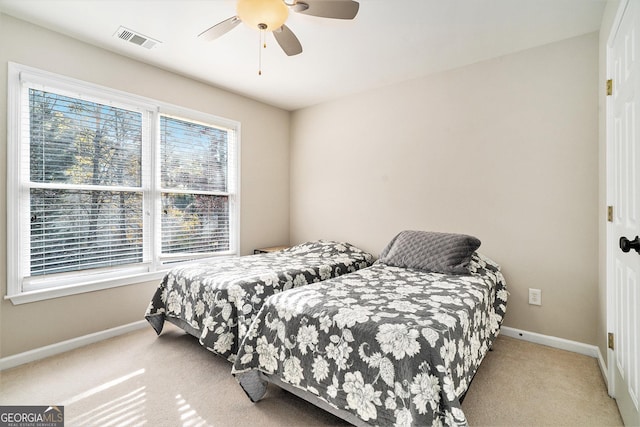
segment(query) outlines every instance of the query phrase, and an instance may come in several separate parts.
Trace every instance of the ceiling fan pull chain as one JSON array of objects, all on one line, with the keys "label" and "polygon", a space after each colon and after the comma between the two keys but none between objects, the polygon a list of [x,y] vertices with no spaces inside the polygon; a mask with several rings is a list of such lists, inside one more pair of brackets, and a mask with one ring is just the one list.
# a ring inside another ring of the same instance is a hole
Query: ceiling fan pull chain
[{"label": "ceiling fan pull chain", "polygon": [[264,24],[259,24],[259,69],[258,74],[262,76],[262,49],[267,47],[266,46],[266,38],[265,34],[267,26]]},{"label": "ceiling fan pull chain", "polygon": [[259,66],[258,75],[262,75],[262,55],[263,35],[263,31],[262,29],[259,33]]}]

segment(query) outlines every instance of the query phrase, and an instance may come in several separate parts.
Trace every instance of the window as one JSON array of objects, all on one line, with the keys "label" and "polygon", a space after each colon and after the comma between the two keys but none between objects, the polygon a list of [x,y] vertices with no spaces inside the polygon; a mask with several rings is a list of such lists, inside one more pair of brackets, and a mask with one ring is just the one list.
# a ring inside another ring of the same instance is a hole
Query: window
[{"label": "window", "polygon": [[142,158],[142,113],[27,87],[28,128],[22,137],[24,149],[29,149],[29,175],[23,184],[29,188],[29,211],[23,213],[29,215],[30,277],[139,263],[143,261],[143,193],[141,172]]},{"label": "window", "polygon": [[225,130],[166,116],[160,116],[162,224],[162,253],[167,254],[225,252],[229,250],[229,206],[227,193],[228,189],[228,145],[229,132]]},{"label": "window", "polygon": [[236,254],[238,237],[237,183],[238,123],[77,81],[15,64],[9,64],[8,212],[8,295],[16,303],[137,282],[161,276],[163,270],[178,263],[203,258]]}]

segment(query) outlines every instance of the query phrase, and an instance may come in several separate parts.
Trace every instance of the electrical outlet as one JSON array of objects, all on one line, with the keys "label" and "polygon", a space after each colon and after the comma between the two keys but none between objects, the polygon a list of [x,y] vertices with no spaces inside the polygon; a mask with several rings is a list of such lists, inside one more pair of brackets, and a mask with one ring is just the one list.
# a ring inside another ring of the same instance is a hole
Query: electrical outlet
[{"label": "electrical outlet", "polygon": [[541,305],[541,291],[542,290],[538,289],[529,288],[529,298],[528,303],[531,305]]}]

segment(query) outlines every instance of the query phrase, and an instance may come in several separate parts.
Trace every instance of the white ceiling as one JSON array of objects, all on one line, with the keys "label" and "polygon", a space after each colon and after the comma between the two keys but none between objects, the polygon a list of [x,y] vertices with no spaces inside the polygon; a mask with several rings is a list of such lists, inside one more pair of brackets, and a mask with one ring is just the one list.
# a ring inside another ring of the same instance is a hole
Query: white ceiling
[{"label": "white ceiling", "polygon": [[[197,38],[198,33],[235,14],[235,0],[0,0],[0,11],[135,59],[289,110],[293,110],[350,94],[454,68],[598,30],[606,0],[360,0],[360,11],[353,21],[333,20],[291,13],[287,23],[303,44],[304,53],[287,58],[269,33],[267,48],[262,50],[262,75],[258,76],[259,33],[242,24],[212,43]],[[162,42],[159,47],[149,50],[112,36],[121,25]]]}]

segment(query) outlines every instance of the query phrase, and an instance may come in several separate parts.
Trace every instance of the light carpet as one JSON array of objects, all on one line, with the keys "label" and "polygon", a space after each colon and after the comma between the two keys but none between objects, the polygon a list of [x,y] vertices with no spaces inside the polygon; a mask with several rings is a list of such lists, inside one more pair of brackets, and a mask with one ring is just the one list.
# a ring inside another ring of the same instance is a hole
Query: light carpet
[{"label": "light carpet", "polygon": [[[251,403],[230,373],[231,364],[200,346],[197,340],[168,323],[161,336],[157,337],[150,327],[42,360],[0,372],[0,405],[64,405],[66,426],[223,426],[343,426],[347,423],[272,385],[265,398],[256,404]],[[614,400],[609,398],[596,359],[506,337],[499,337],[480,367],[463,403],[470,426],[623,426]]]}]

